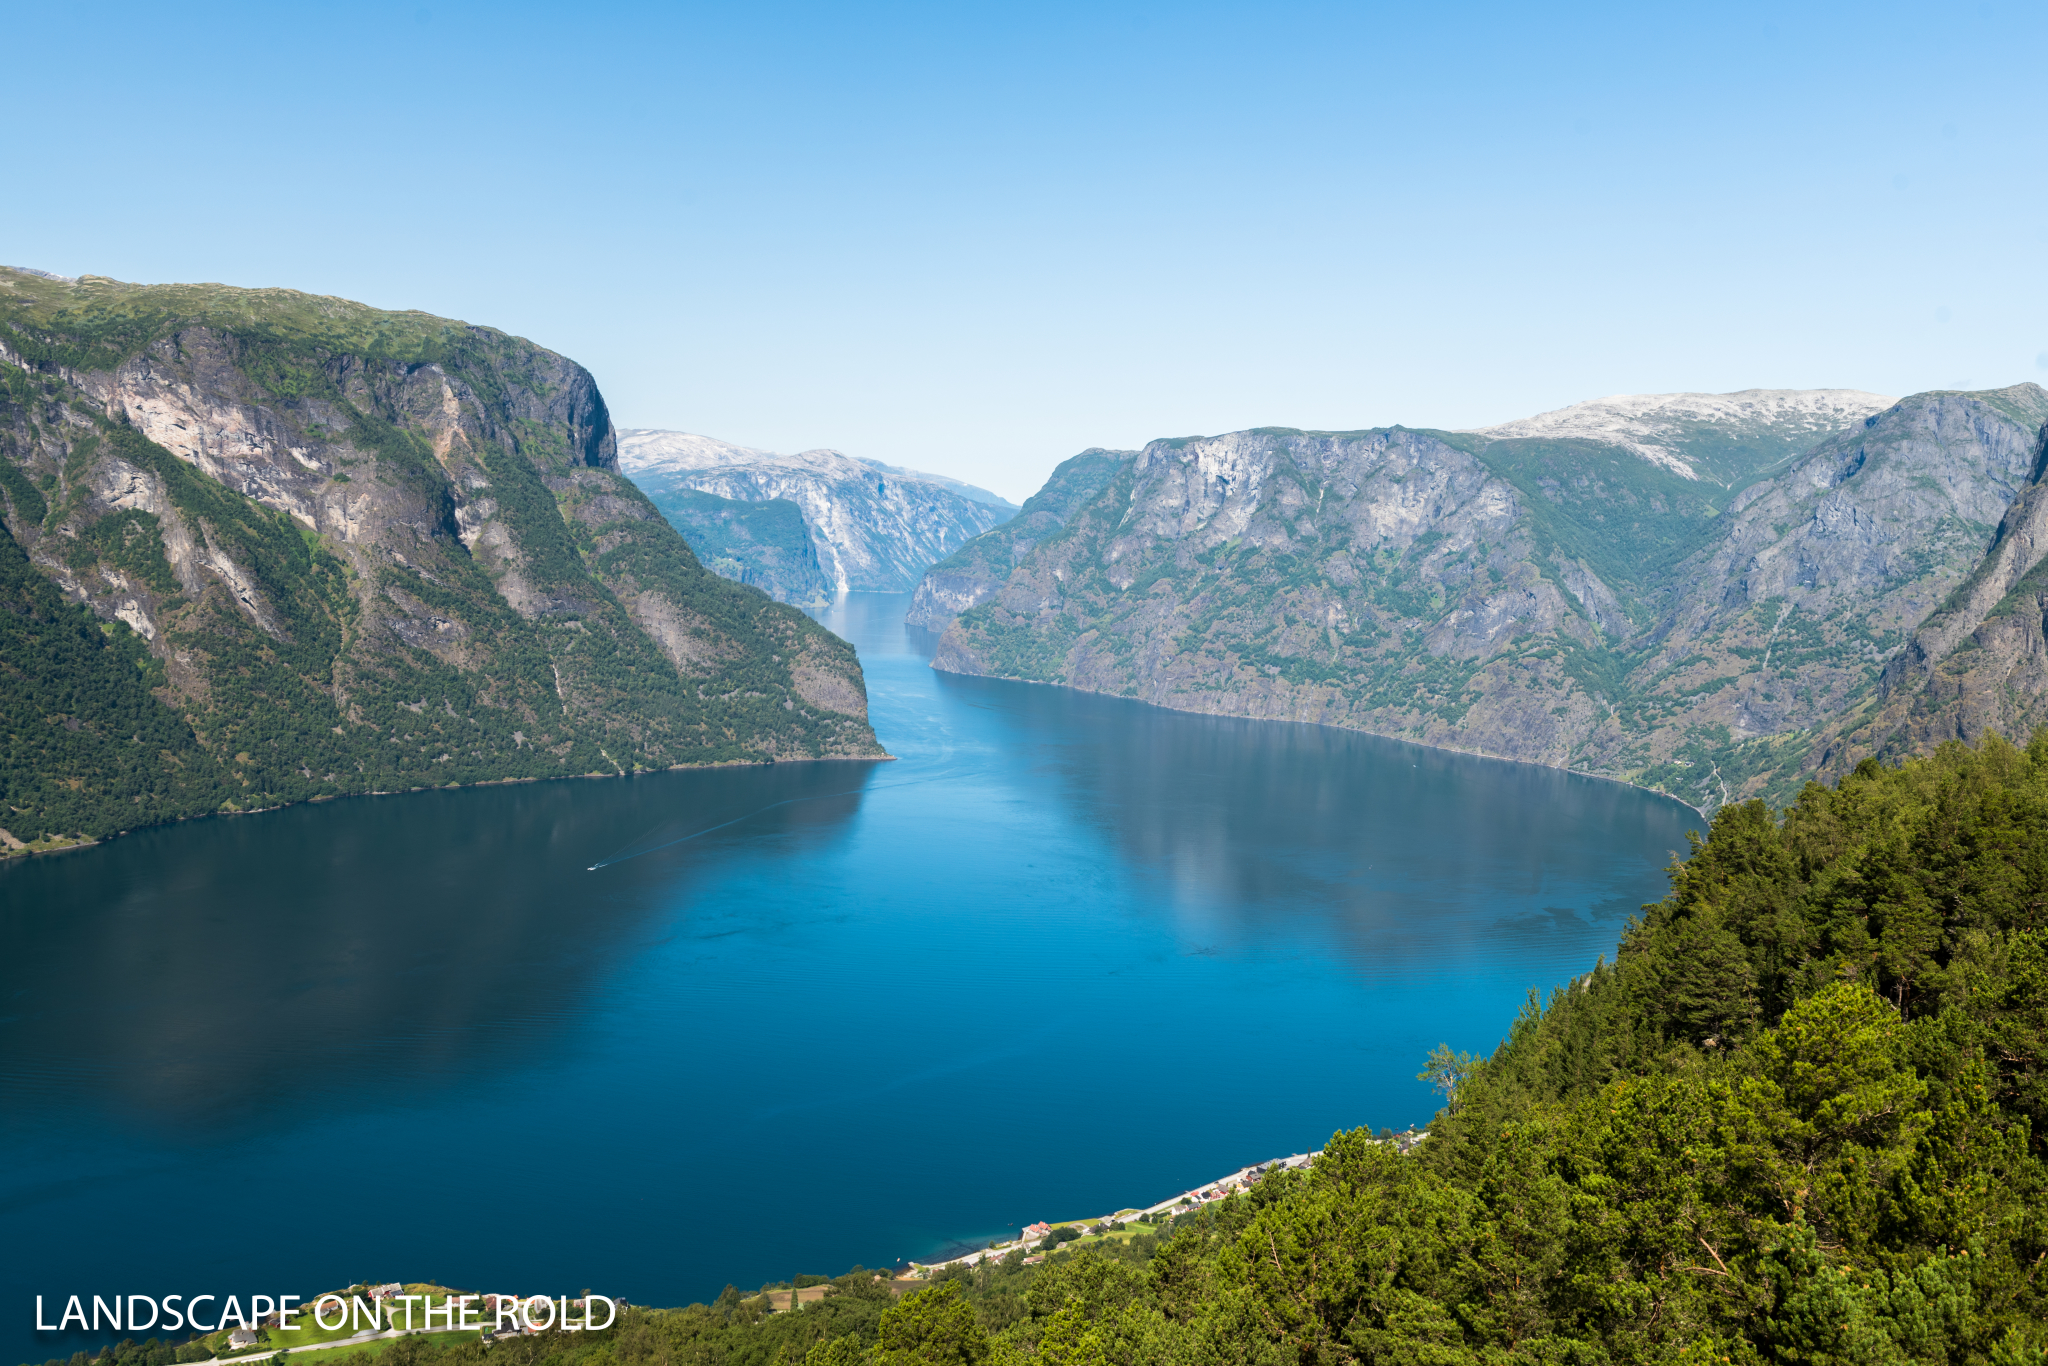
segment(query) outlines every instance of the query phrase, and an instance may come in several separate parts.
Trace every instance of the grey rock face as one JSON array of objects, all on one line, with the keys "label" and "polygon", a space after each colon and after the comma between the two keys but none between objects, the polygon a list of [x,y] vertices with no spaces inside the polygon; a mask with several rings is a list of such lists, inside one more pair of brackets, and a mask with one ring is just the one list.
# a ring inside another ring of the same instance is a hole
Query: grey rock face
[{"label": "grey rock face", "polygon": [[691,434],[632,428],[620,433],[621,466],[661,507],[674,494],[687,489],[745,503],[785,498],[801,510],[818,562],[832,591],[909,591],[928,567],[1014,514],[1015,508],[968,486],[822,450],[787,456],[745,448]]},{"label": "grey rock face", "polygon": [[957,611],[940,644],[937,667],[1111,691],[1182,709],[1339,724],[1446,747],[1597,772],[1671,792],[1705,809],[1749,792],[1784,798],[1807,776],[1853,760],[1876,742],[1847,740],[1846,721],[1877,705],[1884,673],[1923,622],[2001,545],[1964,612],[1925,652],[1942,657],[2040,562],[2033,487],[2048,394],[2029,384],[1983,394],[1928,393],[1895,403],[1847,391],[1617,399],[1482,433],[1257,431],[1150,445],[1023,552],[986,537],[935,569],[918,595],[933,622]]},{"label": "grey rock face", "polygon": [[[707,573],[618,466],[613,424],[591,375],[570,360],[494,330],[284,291],[52,281],[0,271],[0,543],[29,616],[79,609],[134,630],[163,676],[148,704],[176,717],[182,794],[159,800],[146,766],[109,758],[91,780],[18,769],[7,776],[9,800],[64,832],[357,791],[776,758],[878,756],[852,650],[801,614]],[[32,635],[0,639],[11,676],[57,685]],[[92,758],[51,752],[52,765]]]},{"label": "grey rock face", "polygon": [[993,595],[1033,549],[1060,531],[1073,511],[1100,492],[1139,453],[1091,448],[1059,465],[1039,493],[1030,498],[1014,518],[972,540],[952,555],[932,566],[918,582],[907,618],[908,624],[936,630]]},{"label": "grey rock face", "polygon": [[[2021,491],[2006,510],[1990,548],[1959,587],[1915,630],[1909,643],[1887,662],[1875,700],[1831,728],[1818,768],[1831,775],[1871,752],[1892,759],[1953,739],[1975,743],[1990,731],[2022,742],[2048,718],[2048,645],[2043,645],[2044,621],[2048,621],[2048,485],[2048,425],[2041,427]],[[2005,393],[2022,422],[2041,406],[2022,390]]]}]

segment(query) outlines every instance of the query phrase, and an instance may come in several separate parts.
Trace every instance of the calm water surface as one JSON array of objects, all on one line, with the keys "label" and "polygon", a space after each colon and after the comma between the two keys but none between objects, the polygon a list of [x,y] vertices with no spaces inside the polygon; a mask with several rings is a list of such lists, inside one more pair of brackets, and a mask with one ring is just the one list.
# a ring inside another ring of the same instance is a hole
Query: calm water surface
[{"label": "calm water surface", "polygon": [[1118,700],[933,673],[899,595],[855,595],[824,616],[861,648],[876,729],[898,763],[790,765],[352,800],[148,832],[97,849],[0,867],[0,1192],[7,1361],[66,1355],[85,1340],[31,1331],[33,1295],[311,1291],[361,1280],[425,1280],[532,1294],[598,1288],[642,1302],[679,1303],[776,1278],[925,1256],[1032,1222],[1151,1202],[1248,1161],[1318,1146],[1335,1128],[1425,1121],[1434,1106],[1414,1075],[1432,1044],[1490,1049],[1530,989],[1555,985],[1611,951],[1625,917],[1663,891],[1662,869],[1697,815],[1618,785],[1315,728],[1186,716]]}]

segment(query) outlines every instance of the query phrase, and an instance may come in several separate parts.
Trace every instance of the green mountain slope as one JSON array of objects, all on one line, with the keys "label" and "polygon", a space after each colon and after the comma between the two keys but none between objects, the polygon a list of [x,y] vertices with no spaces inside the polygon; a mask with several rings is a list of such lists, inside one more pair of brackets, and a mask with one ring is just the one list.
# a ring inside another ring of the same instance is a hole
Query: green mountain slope
[{"label": "green mountain slope", "polygon": [[1091,448],[1057,466],[1045,485],[1007,522],[974,538],[948,557],[932,566],[918,583],[908,617],[910,624],[940,630],[954,617],[992,596],[1035,546],[1059,531],[1071,514],[1099,494],[1138,453]]},{"label": "green mountain slope", "polygon": [[1733,492],[1784,467],[1823,440],[1892,405],[1897,400],[1856,390],[1750,390],[1727,394],[1628,395],[1594,400],[1473,432],[1486,440],[1580,441],[1626,453],[1675,474]]},{"label": "green mountain slope", "polygon": [[833,595],[833,588],[821,569],[799,505],[785,498],[748,502],[676,486],[651,495],[657,507],[708,568],[725,578],[758,587],[779,601],[802,605],[821,603]]},{"label": "green mountain slope", "polygon": [[1729,490],[1680,476],[1615,447],[1578,439],[1475,440],[1467,434],[1434,432],[1445,443],[1470,452],[1485,468],[1515,491],[1537,554],[1544,562],[1581,564],[1607,589],[1623,619],[1600,624],[1610,634],[1629,634],[1653,623],[1667,599],[1674,567],[1717,536],[1717,520],[1731,502]]},{"label": "green mountain slope", "polygon": [[712,575],[617,469],[611,422],[590,375],[562,357],[490,329],[285,291],[67,281],[0,269],[0,491],[7,533],[0,573],[13,610],[0,635],[10,737],[0,816],[13,839],[99,835],[162,819],[354,792],[774,758],[879,757],[852,649],[794,610]]},{"label": "green mountain slope", "polygon": [[[1600,773],[1672,793],[1704,809],[1752,793],[1783,803],[1813,774],[1838,773],[1894,736],[1979,735],[1985,714],[2016,716],[2024,707],[1935,708],[1925,720],[1876,722],[1870,709],[1927,673],[1887,681],[1886,670],[1934,609],[1971,579],[2016,503],[2036,483],[2048,392],[2025,385],[1981,393],[1927,392],[1871,412],[1875,399],[1832,392],[1614,400],[1480,433],[1406,429],[1319,433],[1280,428],[1158,442],[1109,464],[1019,553],[1006,528],[972,543],[930,574],[913,610],[943,624],[938,667],[1109,691],[1187,710],[1334,724],[1467,751]],[[2048,677],[2048,654],[2016,636],[1998,678]],[[2010,561],[2025,573],[2048,542],[2028,526],[2012,532]],[[1722,413],[1736,430],[1717,441],[1700,414]],[[1971,599],[1972,628],[1993,605]],[[1945,661],[1955,640],[1924,643]]]}]

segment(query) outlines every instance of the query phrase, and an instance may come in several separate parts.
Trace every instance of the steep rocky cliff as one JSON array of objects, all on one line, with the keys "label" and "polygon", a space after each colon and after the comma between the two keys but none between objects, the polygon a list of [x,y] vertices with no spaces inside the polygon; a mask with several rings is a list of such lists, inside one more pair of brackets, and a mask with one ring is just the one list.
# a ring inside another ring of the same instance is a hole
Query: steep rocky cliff
[{"label": "steep rocky cliff", "polygon": [[1999,526],[2033,483],[2048,395],[2031,384],[1980,393],[1932,392],[1914,396],[1800,457],[1784,473],[1746,489],[1731,504],[1727,530],[1674,575],[1673,607],[1643,639],[1630,643],[1631,730],[1671,738],[1612,749],[1606,761],[1620,771],[1707,803],[1758,790],[1783,800],[1811,776],[1833,777],[1881,744],[1840,741],[1905,680],[1885,684],[1912,638],[1995,550]]},{"label": "steep rocky cliff", "polygon": [[[1893,759],[1924,751],[1946,739],[1980,740],[1988,730],[2013,738],[2028,737],[2048,716],[2048,642],[2043,639],[2048,621],[2048,474],[2048,424],[2042,427],[2019,493],[2006,510],[1990,546],[1969,575],[1915,631],[1905,647],[1888,660],[1876,696],[1827,729],[1819,770],[1836,774],[1867,753]],[[2021,422],[2048,406],[2022,389],[2007,394]],[[2007,469],[2022,467],[2016,458]]]},{"label": "steep rocky cliff", "polygon": [[686,487],[670,487],[661,493],[657,506],[707,568],[725,578],[759,588],[778,601],[804,607],[822,606],[836,591],[820,565],[810,531],[799,505],[786,498],[751,501],[732,499]]},{"label": "steep rocky cliff", "polygon": [[108,833],[166,819],[353,792],[773,758],[879,757],[852,649],[795,611],[708,573],[617,466],[614,429],[591,376],[567,359],[491,329],[279,290],[137,285],[0,270],[0,672],[9,746],[0,775],[8,842]]},{"label": "steep rocky cliff", "polygon": [[953,618],[991,598],[1038,544],[1060,529],[1074,510],[1097,495],[1138,452],[1091,448],[1059,465],[1039,492],[1026,502],[1014,518],[975,538],[952,555],[932,566],[918,582],[907,621],[928,629],[943,629]]},{"label": "steep rocky cliff", "polygon": [[[940,643],[938,668],[1065,683],[1185,709],[1329,723],[1491,755],[1589,770],[1671,792],[1704,807],[1753,791],[1783,798],[1809,775],[1833,771],[1918,726],[1931,733],[1997,707],[1937,701],[1955,682],[1960,637],[1974,631],[2002,642],[2002,680],[2048,668],[2026,639],[2041,628],[2017,603],[2035,588],[2031,500],[2048,394],[2029,384],[1987,393],[1927,393],[1897,402],[1841,390],[1611,399],[1480,432],[1389,430],[1327,434],[1275,429],[1152,443],[1070,510],[1003,574],[1006,547],[970,545],[952,562],[993,567],[966,587],[929,577],[919,604],[967,603]],[[1931,652],[1946,662],[1887,680],[1887,669],[1933,610],[1964,586],[2001,537],[2014,547]]]},{"label": "steep rocky cliff", "polygon": [[[832,591],[909,592],[927,568],[976,536],[1006,521],[1017,509],[991,494],[954,481],[819,449],[789,456],[751,449],[692,434],[627,428],[620,433],[620,465],[680,527],[690,514],[683,494],[690,491],[751,503],[785,498],[799,507],[819,564]],[[765,576],[769,566],[734,549],[733,562]]]}]

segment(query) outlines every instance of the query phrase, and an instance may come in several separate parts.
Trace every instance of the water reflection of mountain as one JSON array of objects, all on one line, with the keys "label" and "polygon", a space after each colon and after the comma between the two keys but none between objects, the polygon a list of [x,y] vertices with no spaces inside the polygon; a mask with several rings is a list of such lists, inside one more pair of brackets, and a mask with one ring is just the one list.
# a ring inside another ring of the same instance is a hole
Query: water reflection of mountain
[{"label": "water reflection of mountain", "polygon": [[[1433,1044],[1486,1048],[1503,1033],[1527,984],[1556,981],[1603,947],[1585,919],[1616,866],[1633,871],[1624,905],[1656,892],[1655,865],[1692,817],[1624,790],[1302,727],[1240,725],[1077,694],[934,674],[901,624],[906,599],[852,598],[826,615],[859,646],[877,730],[902,763],[801,765],[414,795],[176,827],[0,872],[0,1221],[37,1255],[0,1287],[15,1305],[56,1285],[161,1285],[167,1256],[217,1282],[312,1285],[424,1275],[488,1284],[608,1285],[638,1301],[710,1300],[722,1287],[910,1255],[998,1227],[1165,1194],[1234,1165],[1318,1142],[1338,1126],[1426,1119],[1435,1102],[1413,1075]],[[388,1195],[375,1219],[329,1221],[312,1240],[251,1238],[245,1210],[357,1188]],[[550,1173],[571,1173],[572,1198],[524,1198]],[[17,1323],[19,1361],[63,1355]],[[175,1239],[120,1237],[140,1209]],[[450,1213],[450,1190],[495,1194]]]},{"label": "water reflection of mountain", "polygon": [[1471,953],[1497,960],[1503,944],[1524,941],[1552,956],[1612,941],[1623,919],[1638,907],[1641,869],[1612,867],[1609,850],[1663,840],[1676,849],[1697,816],[1665,798],[1547,768],[1480,759],[1331,728],[1195,716],[1060,689],[985,682],[947,674],[938,681],[1007,717],[1017,743],[1035,745],[1047,794],[1114,843],[1127,862],[1160,885],[1188,937],[1243,949],[1257,947],[1263,930],[1319,918],[1346,955],[1364,969],[1406,971],[1423,962],[1448,966]]},{"label": "water reflection of mountain", "polygon": [[[674,905],[728,847],[718,833],[683,838],[743,815],[748,836],[779,835],[801,853],[842,839],[873,765],[805,764],[358,799],[152,831],[63,858],[33,860],[0,869],[0,917],[10,948],[0,963],[0,1088],[14,1110],[102,1106],[148,1123],[213,1132],[289,1107],[291,1095],[365,1094],[401,1103],[421,1089],[500,1071],[510,1077],[562,1047],[570,1024],[602,994],[610,966],[644,936],[652,914]],[[650,849],[593,874],[588,865]]]}]

